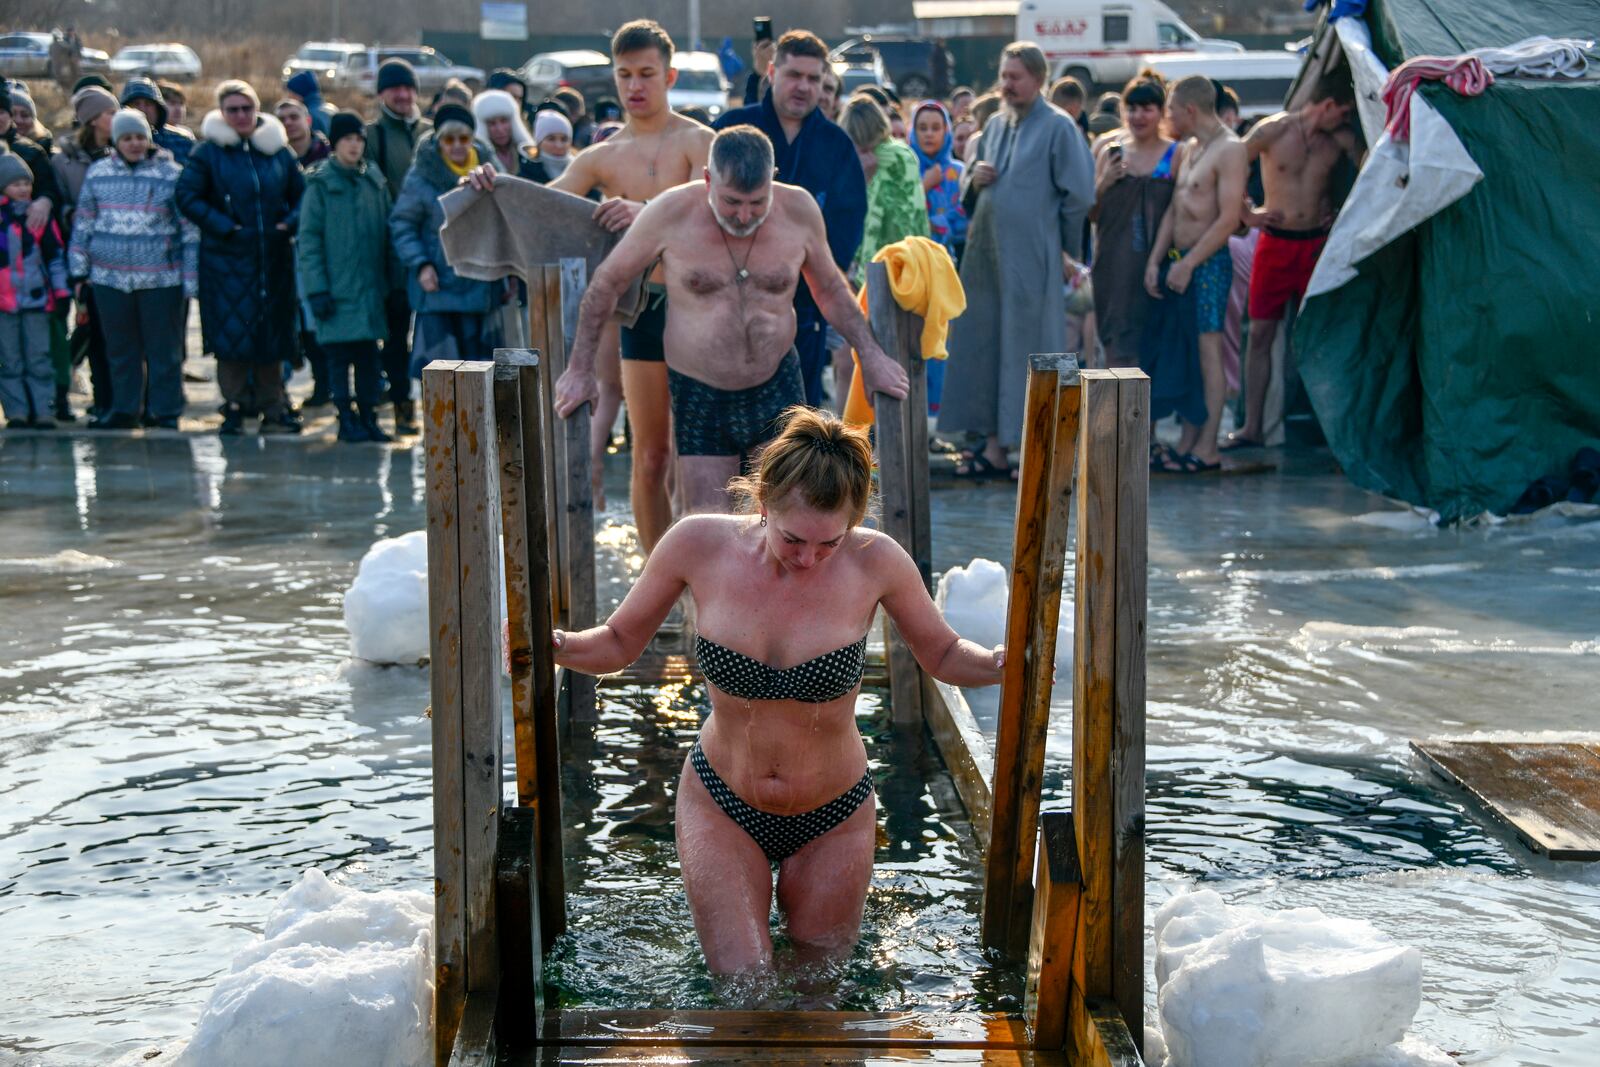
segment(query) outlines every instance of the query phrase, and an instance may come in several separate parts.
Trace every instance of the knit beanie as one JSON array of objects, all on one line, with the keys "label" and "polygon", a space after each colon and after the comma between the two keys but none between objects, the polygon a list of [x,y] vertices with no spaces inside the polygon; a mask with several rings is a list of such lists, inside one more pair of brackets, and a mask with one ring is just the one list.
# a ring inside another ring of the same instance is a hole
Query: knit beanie
[{"label": "knit beanie", "polygon": [[11,86],[4,79],[0,79],[0,108],[9,112],[11,99]]},{"label": "knit beanie", "polygon": [[89,73],[79,78],[73,85],[72,93],[74,97],[83,89],[90,86],[95,86],[103,89],[109,93],[113,90],[112,84],[104,75],[97,73]]},{"label": "knit beanie", "polygon": [[448,102],[437,108],[433,115],[433,123],[436,130],[441,130],[450,123],[458,123],[464,125],[468,131],[475,131],[476,121],[471,111],[460,104],[453,102]]},{"label": "knit beanie", "polygon": [[569,119],[561,112],[551,109],[538,111],[535,117],[534,138],[536,143],[542,142],[548,136],[562,132],[570,138],[572,134],[572,125]]},{"label": "knit beanie", "polygon": [[112,121],[111,132],[111,142],[116,145],[123,137],[133,134],[142,134],[148,139],[151,133],[148,121],[142,112],[131,108],[125,108],[117,111]]},{"label": "knit beanie", "polygon": [[26,88],[14,84],[10,89],[11,107],[23,106],[30,114],[38,114],[33,100]]},{"label": "knit beanie", "polygon": [[390,58],[380,65],[376,81],[376,91],[380,93],[389,88],[409,85],[414,91],[418,86],[414,70],[408,62],[399,58]]},{"label": "knit beanie", "polygon": [[34,180],[32,172],[26,164],[14,154],[8,152],[0,156],[0,194],[3,194],[4,188],[13,182],[25,179],[31,182]]},{"label": "knit beanie", "polygon": [[331,144],[335,146],[345,137],[353,134],[361,136],[365,141],[365,125],[361,115],[351,110],[339,110],[330,119],[328,136]]},{"label": "knit beanie", "polygon": [[79,126],[90,124],[103,113],[116,110],[118,106],[116,99],[109,90],[95,85],[89,85],[77,91],[71,99],[75,120]]},{"label": "knit beanie", "polygon": [[217,86],[216,97],[219,107],[228,96],[235,95],[242,95],[249,99],[259,110],[260,104],[259,97],[254,89],[248,82],[238,79],[231,79],[223,82]]}]

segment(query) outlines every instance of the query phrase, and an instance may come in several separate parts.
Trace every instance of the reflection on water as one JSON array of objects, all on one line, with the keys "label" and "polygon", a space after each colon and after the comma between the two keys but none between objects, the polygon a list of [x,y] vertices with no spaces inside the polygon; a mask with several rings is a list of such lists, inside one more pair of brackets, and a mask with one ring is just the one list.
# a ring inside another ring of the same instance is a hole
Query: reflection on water
[{"label": "reflection on water", "polygon": [[[131,1047],[186,1034],[209,987],[306,864],[360,885],[424,884],[432,876],[426,672],[348,665],[339,599],[370,543],[423,526],[420,452],[307,441],[0,435],[0,928],[17,994],[0,1002],[0,1060],[99,1065]],[[1425,952],[1424,1035],[1483,1064],[1600,1063],[1600,868],[1539,863],[1412,764],[1407,739],[1482,729],[1594,729],[1600,525],[1561,520],[1463,532],[1401,532],[1350,521],[1380,504],[1313,462],[1260,478],[1156,479],[1151,502],[1149,836],[1152,907],[1198,878],[1247,903],[1307,904],[1370,921]],[[573,928],[551,962],[563,1001],[614,1006],[768,1003],[855,1008],[1015,1007],[1016,981],[976,951],[977,861],[957,799],[918,746],[862,718],[881,800],[881,846],[861,947],[836,973],[746,987],[713,985],[695,949],[670,845],[675,776],[704,704],[691,688],[614,695],[591,739],[577,739],[565,767]],[[1009,555],[1011,502],[1006,486],[934,494],[936,568]],[[602,532],[601,584],[614,600],[639,564],[619,505]],[[1063,701],[1052,723],[1046,805],[1069,805],[1070,713]],[[610,499],[625,501],[625,469],[609,471]]]}]

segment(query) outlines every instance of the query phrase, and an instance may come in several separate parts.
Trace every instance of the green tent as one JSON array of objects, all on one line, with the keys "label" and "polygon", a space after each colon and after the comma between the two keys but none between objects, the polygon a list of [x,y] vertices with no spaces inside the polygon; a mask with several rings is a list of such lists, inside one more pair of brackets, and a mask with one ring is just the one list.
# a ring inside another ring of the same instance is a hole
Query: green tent
[{"label": "green tent", "polygon": [[[1424,197],[1448,181],[1462,178],[1462,187],[1438,199],[1454,201],[1414,224],[1373,211],[1367,216],[1374,238],[1334,288],[1307,297],[1294,334],[1300,375],[1334,453],[1357,485],[1439,511],[1442,522],[1508,510],[1534,478],[1563,472],[1577,448],[1600,441],[1600,68],[1577,80],[1499,78],[1482,97],[1465,98],[1438,84],[1426,84],[1419,94],[1448,126],[1433,124],[1446,140],[1457,139],[1455,163],[1481,171],[1481,180],[1446,166],[1436,176],[1422,165],[1416,136],[1391,181]],[[1369,143],[1378,139],[1369,126],[1381,107],[1360,75],[1358,39],[1370,39],[1370,55],[1389,70],[1418,55],[1453,55],[1480,47],[1503,47],[1533,36],[1592,38],[1600,28],[1600,0],[1371,0],[1354,35],[1323,23],[1291,106],[1307,98],[1315,77],[1354,77]],[[1340,217],[1359,211],[1360,181]]]}]

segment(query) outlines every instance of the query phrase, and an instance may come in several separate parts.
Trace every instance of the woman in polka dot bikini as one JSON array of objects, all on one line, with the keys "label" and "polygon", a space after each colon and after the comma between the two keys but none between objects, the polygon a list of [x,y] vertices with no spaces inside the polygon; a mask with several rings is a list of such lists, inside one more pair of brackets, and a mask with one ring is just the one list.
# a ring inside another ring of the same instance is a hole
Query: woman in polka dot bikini
[{"label": "woman in polka dot bikini", "polygon": [[949,684],[968,687],[998,684],[1005,653],[961,639],[937,612],[911,559],[891,538],[861,526],[871,503],[871,451],[866,433],[820,411],[795,406],[785,413],[782,433],[762,452],[758,474],[731,484],[749,505],[749,514],[688,517],[672,527],[651,555],[638,582],[604,626],[555,637],[559,665],[596,675],[620,670],[640,655],[686,587],[695,600],[698,662],[709,685],[713,711],[683,767],[676,810],[676,837],[688,901],[709,968],[723,974],[765,969],[773,959],[768,919],[774,888],[793,943],[820,956],[848,954],[857,939],[872,866],[876,829],[871,777],[855,717],[867,632],[878,606],[884,607],[926,671]]}]

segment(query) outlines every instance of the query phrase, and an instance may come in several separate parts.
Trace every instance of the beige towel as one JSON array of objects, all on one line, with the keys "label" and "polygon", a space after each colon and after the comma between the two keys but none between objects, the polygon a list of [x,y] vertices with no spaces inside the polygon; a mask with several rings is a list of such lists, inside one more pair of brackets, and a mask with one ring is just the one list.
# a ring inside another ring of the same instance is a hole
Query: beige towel
[{"label": "beige towel", "polygon": [[[463,184],[439,198],[446,220],[439,234],[448,263],[460,277],[494,282],[509,275],[526,280],[531,268],[571,258],[585,259],[589,277],[621,238],[593,221],[594,201],[509,175],[497,175],[493,194],[486,194]],[[646,298],[643,274],[632,282],[619,300],[616,318],[630,326],[642,311]]]}]

